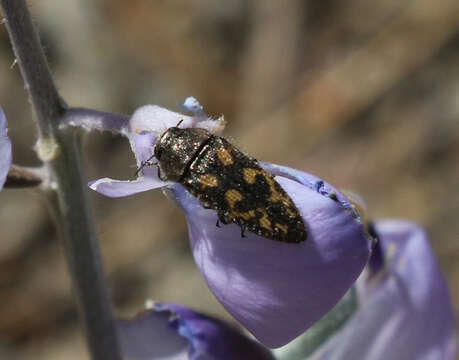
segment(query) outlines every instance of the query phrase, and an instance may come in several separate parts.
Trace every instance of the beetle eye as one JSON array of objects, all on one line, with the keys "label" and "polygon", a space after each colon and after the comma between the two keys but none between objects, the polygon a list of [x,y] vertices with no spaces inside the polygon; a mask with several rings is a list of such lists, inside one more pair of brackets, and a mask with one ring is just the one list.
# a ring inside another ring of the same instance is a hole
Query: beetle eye
[{"label": "beetle eye", "polygon": [[162,148],[158,147],[156,147],[155,150],[155,157],[159,160],[161,156],[162,152]]}]

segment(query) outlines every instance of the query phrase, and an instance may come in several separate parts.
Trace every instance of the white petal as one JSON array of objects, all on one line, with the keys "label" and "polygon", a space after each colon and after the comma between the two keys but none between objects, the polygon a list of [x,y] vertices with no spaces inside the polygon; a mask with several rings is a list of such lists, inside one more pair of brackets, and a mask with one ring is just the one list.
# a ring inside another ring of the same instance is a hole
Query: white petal
[{"label": "white petal", "polygon": [[113,197],[122,197],[131,195],[149,190],[166,186],[168,183],[158,180],[150,178],[140,178],[136,180],[128,181],[124,181],[107,178],[104,178],[91,182],[88,184],[91,189],[100,193],[106,196]]},{"label": "white petal", "polygon": [[177,126],[178,123],[183,120],[181,127],[191,127],[193,122],[193,118],[176,112],[174,112],[156,105],[146,105],[137,109],[132,116],[130,120],[130,133],[137,134],[144,132],[154,133],[157,137],[171,127]]}]

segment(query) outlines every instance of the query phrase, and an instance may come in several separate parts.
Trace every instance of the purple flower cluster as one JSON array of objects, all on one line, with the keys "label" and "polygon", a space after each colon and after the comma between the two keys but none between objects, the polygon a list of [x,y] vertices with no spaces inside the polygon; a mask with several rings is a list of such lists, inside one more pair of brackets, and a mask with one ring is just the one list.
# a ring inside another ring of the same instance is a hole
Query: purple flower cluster
[{"label": "purple flower cluster", "polygon": [[[448,289],[429,244],[429,240],[424,230],[415,224],[399,220],[378,221],[368,232],[357,210],[338,190],[317,177],[294,169],[262,162],[262,167],[273,175],[295,203],[308,229],[308,240],[299,244],[291,244],[270,240],[251,233],[241,238],[239,228],[233,224],[216,228],[216,212],[206,209],[179,184],[160,181],[155,165],[142,167],[138,179],[125,181],[103,178],[89,183],[92,189],[113,198],[159,188],[180,205],[187,218],[191,249],[196,263],[209,287],[228,312],[250,331],[260,342],[242,335],[238,330],[216,319],[197,313],[182,306],[170,304],[157,304],[132,320],[118,320],[118,332],[124,356],[140,360],[155,359],[274,359],[274,355],[262,345],[277,347],[286,344],[311,327],[333,307],[354,284],[357,295],[357,307],[342,326],[324,339],[314,348],[313,359],[388,359],[453,360],[456,349],[453,310]],[[200,127],[218,135],[224,127],[223,119],[209,119],[195,98],[188,98],[183,106],[194,116],[182,115],[157,106],[148,105],[137,110],[129,120],[121,121],[108,118],[93,122],[84,117],[74,117],[66,124],[91,129],[115,131],[127,137],[139,166],[150,158],[159,135],[181,121],[181,127]],[[7,135],[7,121],[0,107],[0,190],[11,166],[11,143]],[[300,358],[304,358],[311,353],[311,347],[307,346],[309,352]]]},{"label": "purple flower cluster", "polygon": [[[191,248],[197,265],[211,290],[226,309],[258,339],[268,347],[279,347],[298,336],[330,310],[356,280],[368,260],[371,244],[354,209],[336,189],[316,177],[293,169],[271,164],[262,164],[266,170],[276,176],[276,180],[294,201],[309,231],[308,240],[299,244],[291,244],[270,240],[251,233],[242,238],[238,227],[233,224],[218,229],[215,225],[217,218],[214,211],[202,207],[197,199],[188,193],[181,184],[164,182],[159,179],[156,166],[143,167],[139,178],[133,181],[122,181],[105,178],[90,183],[90,188],[108,196],[117,197],[161,187],[179,203],[187,216]],[[201,109],[195,116],[189,117],[155,106],[145,106],[135,112],[121,133],[127,136],[136,157],[138,166],[151,157],[156,140],[168,127],[175,126],[181,121],[181,127],[201,127],[215,133],[222,129],[222,121],[206,118]],[[185,104],[194,103],[189,98]]]}]

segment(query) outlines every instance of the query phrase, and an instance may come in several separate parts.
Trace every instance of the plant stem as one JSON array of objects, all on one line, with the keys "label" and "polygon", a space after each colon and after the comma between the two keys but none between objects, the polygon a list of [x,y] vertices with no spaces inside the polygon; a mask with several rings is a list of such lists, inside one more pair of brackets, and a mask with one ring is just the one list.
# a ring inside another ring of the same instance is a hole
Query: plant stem
[{"label": "plant stem", "polygon": [[38,151],[50,176],[51,181],[57,185],[57,191],[51,195],[59,229],[62,236],[67,261],[78,303],[81,318],[84,324],[90,355],[93,360],[121,360],[112,309],[107,289],[104,282],[103,267],[94,226],[86,196],[86,191],[81,170],[79,155],[80,149],[78,138],[71,128],[59,129],[59,125],[66,112],[66,106],[60,97],[53,80],[35,28],[24,0],[0,0],[0,5],[6,20],[6,24],[15,55],[27,89],[39,129],[38,148],[41,144],[53,145]]},{"label": "plant stem", "polygon": [[59,134],[60,151],[61,155],[52,163],[58,185],[54,206],[56,219],[60,226],[69,268],[72,275],[73,285],[78,301],[80,312],[80,316],[85,326],[87,340],[92,360],[117,360],[121,359],[112,310],[107,288],[104,281],[103,266],[91,212],[87,199],[87,190],[81,179],[81,175],[79,154],[77,150],[79,138],[72,132],[72,128]]}]

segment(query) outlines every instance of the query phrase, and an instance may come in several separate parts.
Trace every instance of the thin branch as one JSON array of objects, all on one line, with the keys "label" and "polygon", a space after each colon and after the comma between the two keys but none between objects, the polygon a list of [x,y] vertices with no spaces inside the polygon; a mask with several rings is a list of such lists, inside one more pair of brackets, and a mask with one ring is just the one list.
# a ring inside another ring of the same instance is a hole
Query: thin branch
[{"label": "thin branch", "polygon": [[12,164],[10,168],[4,186],[6,188],[25,188],[36,187],[44,182],[46,173],[43,168],[32,168],[24,167],[17,165]]},{"label": "thin branch", "polygon": [[107,289],[104,282],[103,266],[93,221],[87,199],[86,188],[84,184],[79,156],[79,138],[68,128],[59,129],[59,124],[65,116],[66,107],[55,86],[35,28],[24,0],[0,0],[0,5],[4,14],[10,38],[26,87],[29,92],[32,106],[40,131],[36,149],[44,163],[44,167],[57,190],[50,193],[57,225],[63,240],[65,252],[74,290],[78,301],[80,315],[85,327],[89,351],[93,360],[121,360],[114,319]]}]

